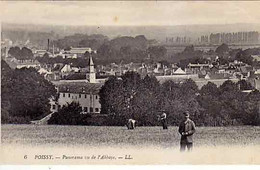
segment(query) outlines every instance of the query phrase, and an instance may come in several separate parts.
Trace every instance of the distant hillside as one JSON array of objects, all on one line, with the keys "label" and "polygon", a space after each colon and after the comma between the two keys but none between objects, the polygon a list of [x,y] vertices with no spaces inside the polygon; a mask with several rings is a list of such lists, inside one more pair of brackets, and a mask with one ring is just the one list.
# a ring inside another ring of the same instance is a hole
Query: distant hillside
[{"label": "distant hillside", "polygon": [[77,33],[86,34],[90,35],[91,34],[102,34],[107,36],[110,38],[114,38],[120,36],[131,36],[144,35],[148,39],[155,39],[159,41],[164,42],[166,37],[181,36],[188,36],[194,39],[196,39],[202,35],[209,34],[209,33],[226,32],[252,31],[260,31],[260,24],[247,24],[243,23],[237,24],[215,25],[190,25],[168,26],[64,26],[42,25],[27,25],[2,23],[2,29],[3,37],[7,37],[11,34],[7,34],[8,31],[16,31],[20,30],[28,32],[46,32],[48,33],[52,32],[59,35],[60,38]]}]

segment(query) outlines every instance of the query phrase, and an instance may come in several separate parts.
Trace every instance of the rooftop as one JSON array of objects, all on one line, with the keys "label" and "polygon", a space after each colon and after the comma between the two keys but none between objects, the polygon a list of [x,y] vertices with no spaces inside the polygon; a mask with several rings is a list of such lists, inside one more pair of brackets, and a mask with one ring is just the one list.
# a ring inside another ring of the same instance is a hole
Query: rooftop
[{"label": "rooftop", "polygon": [[58,82],[52,82],[58,87],[58,91],[61,92],[71,93],[92,94],[98,94],[100,90],[103,85],[103,83],[89,83],[85,81],[60,81]]}]

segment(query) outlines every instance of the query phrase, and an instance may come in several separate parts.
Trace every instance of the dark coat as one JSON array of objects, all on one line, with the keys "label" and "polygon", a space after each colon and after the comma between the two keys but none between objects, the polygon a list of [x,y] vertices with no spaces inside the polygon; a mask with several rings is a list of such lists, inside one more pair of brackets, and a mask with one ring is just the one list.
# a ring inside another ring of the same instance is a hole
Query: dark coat
[{"label": "dark coat", "polygon": [[[192,143],[193,141],[193,135],[195,132],[195,124],[192,120],[188,119],[189,120],[186,120],[180,123],[179,128],[178,132],[179,130],[179,132],[182,136],[181,137],[181,143]],[[184,133],[184,135],[181,134]]]}]

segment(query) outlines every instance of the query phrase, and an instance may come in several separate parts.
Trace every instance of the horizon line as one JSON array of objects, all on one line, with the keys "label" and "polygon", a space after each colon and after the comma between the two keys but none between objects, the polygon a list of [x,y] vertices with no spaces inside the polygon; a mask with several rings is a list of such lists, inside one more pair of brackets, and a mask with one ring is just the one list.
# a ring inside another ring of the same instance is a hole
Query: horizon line
[{"label": "horizon line", "polygon": [[260,23],[247,23],[243,22],[239,23],[240,22],[234,23],[222,23],[218,24],[214,23],[210,24],[178,24],[174,25],[166,24],[157,25],[153,24],[145,25],[127,25],[129,24],[123,25],[89,25],[80,25],[74,24],[76,25],[62,24],[46,24],[28,23],[21,23],[5,22],[1,22],[1,26],[5,25],[3,24],[16,25],[24,25],[22,26],[29,24],[27,25],[42,26],[61,26],[78,27],[101,27],[99,26],[108,27],[155,27],[172,26],[206,26],[223,25],[240,25],[247,24],[260,25]]}]

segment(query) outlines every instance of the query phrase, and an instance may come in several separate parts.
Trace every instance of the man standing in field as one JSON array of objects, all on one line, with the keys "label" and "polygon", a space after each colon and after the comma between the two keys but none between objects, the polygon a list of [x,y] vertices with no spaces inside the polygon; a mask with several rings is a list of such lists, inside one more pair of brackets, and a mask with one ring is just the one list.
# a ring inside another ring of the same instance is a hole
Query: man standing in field
[{"label": "man standing in field", "polygon": [[167,118],[166,120],[167,116],[166,114],[163,110],[163,112],[160,117],[160,121],[162,122],[163,129],[168,129],[167,124]]},{"label": "man standing in field", "polygon": [[183,113],[184,119],[180,124],[179,126],[179,130],[178,130],[181,135],[180,148],[180,152],[185,151],[185,150],[187,146],[188,151],[191,151],[193,146],[193,135],[195,132],[195,124],[189,117],[189,112],[187,111]]}]

